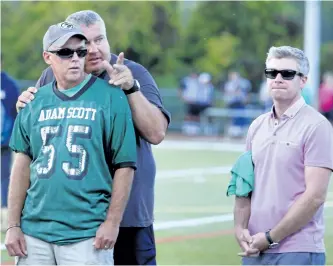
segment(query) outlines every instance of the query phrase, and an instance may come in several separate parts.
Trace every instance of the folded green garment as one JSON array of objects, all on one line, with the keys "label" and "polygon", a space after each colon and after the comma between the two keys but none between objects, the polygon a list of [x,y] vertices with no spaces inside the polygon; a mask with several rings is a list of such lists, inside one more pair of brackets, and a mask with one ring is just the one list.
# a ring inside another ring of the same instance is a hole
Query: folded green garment
[{"label": "folded green garment", "polygon": [[252,192],[254,184],[254,167],[252,159],[252,152],[245,152],[239,157],[234,165],[231,170],[231,179],[227,191],[227,196],[235,195],[241,197],[248,197],[250,192]]}]

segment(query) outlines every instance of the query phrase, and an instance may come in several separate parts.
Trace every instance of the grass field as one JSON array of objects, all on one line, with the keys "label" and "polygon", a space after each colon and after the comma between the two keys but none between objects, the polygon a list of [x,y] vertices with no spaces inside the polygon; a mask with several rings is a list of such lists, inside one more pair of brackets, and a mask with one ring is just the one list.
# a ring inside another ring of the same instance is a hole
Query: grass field
[{"label": "grass field", "polygon": [[[232,217],[233,199],[225,196],[226,189],[229,179],[229,169],[240,154],[243,145],[228,145],[209,143],[199,143],[186,145],[186,142],[178,142],[166,141],[154,150],[158,170],[155,193],[155,224],[158,260],[158,264],[169,265],[240,265],[240,259],[237,255],[239,249],[232,233]],[[333,182],[331,182],[326,211],[326,234],[327,264],[333,265]],[[7,256],[6,251],[2,251],[2,261],[7,263],[13,260]]]}]

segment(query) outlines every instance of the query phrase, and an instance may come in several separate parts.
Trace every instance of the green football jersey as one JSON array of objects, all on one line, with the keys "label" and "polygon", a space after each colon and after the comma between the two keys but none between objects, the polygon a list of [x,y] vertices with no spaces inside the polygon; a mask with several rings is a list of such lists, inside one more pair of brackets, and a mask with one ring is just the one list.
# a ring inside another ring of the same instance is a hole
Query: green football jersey
[{"label": "green football jersey", "polygon": [[113,174],[116,169],[126,167],[136,168],[136,141],[131,112],[126,96],[120,88],[110,86],[106,81],[92,76],[85,86],[74,95],[70,97],[58,90],[54,82],[40,88],[36,95],[34,100],[21,110],[16,119],[10,143],[12,150],[29,155],[32,160],[30,167],[30,186],[28,190],[21,219],[22,231],[26,234],[48,242],[61,245],[73,243],[89,238],[94,237],[99,225],[105,220],[111,196]]}]

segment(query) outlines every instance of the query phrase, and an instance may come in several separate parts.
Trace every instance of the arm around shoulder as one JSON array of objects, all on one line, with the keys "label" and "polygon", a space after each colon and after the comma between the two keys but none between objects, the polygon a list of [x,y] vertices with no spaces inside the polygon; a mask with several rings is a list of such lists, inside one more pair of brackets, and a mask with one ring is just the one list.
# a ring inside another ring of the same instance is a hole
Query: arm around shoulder
[{"label": "arm around shoulder", "polygon": [[49,67],[43,71],[40,77],[36,83],[35,87],[30,87],[26,90],[21,93],[18,98],[16,104],[16,111],[19,112],[21,108],[25,108],[26,104],[35,99],[34,94],[37,93],[38,89],[43,86],[53,81],[54,80],[54,76],[51,68]]}]

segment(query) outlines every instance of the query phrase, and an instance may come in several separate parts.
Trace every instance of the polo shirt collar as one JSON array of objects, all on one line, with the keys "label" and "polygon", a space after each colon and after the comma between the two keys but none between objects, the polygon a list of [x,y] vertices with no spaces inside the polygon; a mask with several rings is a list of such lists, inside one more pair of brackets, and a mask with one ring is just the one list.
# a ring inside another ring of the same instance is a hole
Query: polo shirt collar
[{"label": "polo shirt collar", "polygon": [[[301,96],[295,103],[286,110],[282,116],[282,117],[291,118],[295,117],[296,115],[305,104],[306,104],[304,98]],[[270,112],[271,113],[271,117],[273,118],[277,117],[275,115],[275,111],[274,106],[273,106]]]}]

